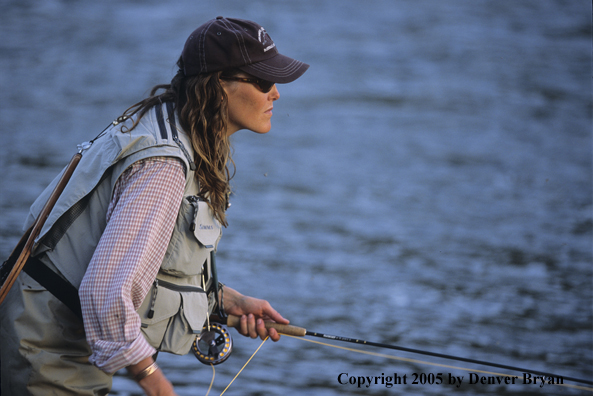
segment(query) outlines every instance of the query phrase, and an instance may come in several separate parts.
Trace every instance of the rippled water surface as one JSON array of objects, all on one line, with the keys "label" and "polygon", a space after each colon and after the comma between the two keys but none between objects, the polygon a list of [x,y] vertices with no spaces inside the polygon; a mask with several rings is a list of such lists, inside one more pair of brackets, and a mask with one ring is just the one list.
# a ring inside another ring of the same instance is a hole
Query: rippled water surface
[{"label": "rippled water surface", "polygon": [[[267,299],[293,323],[317,331],[557,373],[593,380],[591,89],[591,3],[584,0],[562,1],[352,1],[109,1],[5,0],[0,15],[0,108],[2,145],[0,149],[0,253],[6,257],[18,239],[29,204],[74,153],[76,144],[91,137],[156,84],[169,82],[185,38],[199,24],[218,15],[255,19],[267,29],[281,51],[311,64],[310,70],[295,83],[279,87],[282,96],[275,106],[272,131],[263,137],[245,131],[234,135],[236,173],[229,226],[220,245],[219,264],[222,281],[244,292]],[[470,371],[495,369],[368,347],[355,349],[459,367],[467,370],[361,354],[284,337],[280,343],[266,343],[225,395],[450,394],[579,394],[580,390],[551,386],[467,384]],[[180,395],[205,395],[213,372],[190,356],[162,355],[158,360]],[[357,387],[337,382],[341,372],[350,377],[440,373],[466,377],[461,387],[440,384]],[[260,343],[236,335],[234,356],[217,368],[212,394],[219,395]],[[113,395],[139,395],[138,387],[121,372],[115,377]]]}]

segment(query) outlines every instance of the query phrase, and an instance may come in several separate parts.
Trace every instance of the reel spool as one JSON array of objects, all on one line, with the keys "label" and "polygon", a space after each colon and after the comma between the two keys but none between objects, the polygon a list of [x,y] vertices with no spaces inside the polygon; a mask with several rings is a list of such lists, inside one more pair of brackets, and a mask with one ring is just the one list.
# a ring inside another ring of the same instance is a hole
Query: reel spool
[{"label": "reel spool", "polygon": [[208,330],[208,326],[204,326],[201,333],[196,338],[192,346],[192,350],[199,361],[205,364],[217,365],[225,361],[230,355],[232,351],[232,340],[229,332],[225,327],[217,323],[211,323]]}]

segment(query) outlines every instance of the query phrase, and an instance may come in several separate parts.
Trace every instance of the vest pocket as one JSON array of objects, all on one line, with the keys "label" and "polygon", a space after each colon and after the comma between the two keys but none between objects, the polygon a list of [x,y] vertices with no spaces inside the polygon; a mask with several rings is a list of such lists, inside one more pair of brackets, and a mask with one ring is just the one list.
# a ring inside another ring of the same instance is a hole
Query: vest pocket
[{"label": "vest pocket", "polygon": [[189,229],[193,232],[195,237],[200,243],[204,247],[208,249],[215,249],[216,245],[217,245],[222,233],[220,224],[215,217],[207,202],[198,199],[194,197],[191,197],[196,199],[190,201],[194,207],[194,219]]},{"label": "vest pocket", "polygon": [[206,202],[200,201],[197,196],[190,195],[185,197],[182,201],[177,219],[175,228],[160,269],[166,274],[178,277],[201,275],[203,265],[209,257],[211,251],[215,249],[222,233],[219,223],[212,217],[212,213],[209,209]]},{"label": "vest pocket", "polygon": [[193,286],[182,286],[163,281],[157,279],[151,288],[142,305],[138,310],[142,324],[141,331],[151,346],[160,351],[183,355],[189,351],[196,335],[200,333],[207,317],[208,311],[208,301],[205,292],[200,288]]}]

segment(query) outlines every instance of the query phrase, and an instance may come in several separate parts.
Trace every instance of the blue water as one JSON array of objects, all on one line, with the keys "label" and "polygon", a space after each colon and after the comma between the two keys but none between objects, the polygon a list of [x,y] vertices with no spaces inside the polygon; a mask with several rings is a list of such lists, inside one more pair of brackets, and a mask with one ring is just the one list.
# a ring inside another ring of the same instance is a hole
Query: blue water
[{"label": "blue water", "polygon": [[[29,204],[74,153],[76,144],[93,136],[155,84],[169,82],[185,38],[196,26],[218,14],[255,20],[265,27],[281,51],[312,65],[298,82],[280,87],[281,98],[275,106],[272,131],[264,137],[243,131],[234,136],[236,175],[227,231],[220,245],[219,270],[223,282],[249,294],[270,300],[293,323],[311,330],[552,372],[593,380],[593,320],[591,70],[591,3],[585,0],[561,1],[302,0],[298,1],[111,1],[3,0],[0,16],[0,132],[2,139],[0,170],[0,254],[6,257],[18,239]],[[508,371],[367,347],[357,349],[463,368],[467,370],[385,358],[285,338],[276,345],[268,341],[229,389],[226,395],[450,394],[580,394],[579,390],[553,386],[468,384],[469,371]],[[190,356],[161,355],[158,361],[181,395],[205,395],[213,372]],[[421,373],[466,376],[461,388],[445,384],[374,385],[368,388],[338,384],[338,375],[373,376]],[[217,368],[212,394],[219,395],[260,343],[236,334],[233,356]],[[139,388],[121,372],[115,377],[113,395],[139,395]]]}]

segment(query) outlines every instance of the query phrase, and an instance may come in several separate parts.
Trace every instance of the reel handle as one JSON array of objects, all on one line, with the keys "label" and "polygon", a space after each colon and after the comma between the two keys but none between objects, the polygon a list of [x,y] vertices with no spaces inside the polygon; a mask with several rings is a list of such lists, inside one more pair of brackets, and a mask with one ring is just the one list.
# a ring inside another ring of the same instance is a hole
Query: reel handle
[{"label": "reel handle", "polygon": [[[306,334],[306,329],[301,327],[290,325],[281,324],[273,322],[269,322],[265,321],[265,326],[267,329],[272,328],[276,329],[278,333],[288,335],[300,337],[304,337]],[[240,317],[232,315],[228,315],[227,320],[227,326],[233,327],[237,328],[240,327]]]}]

